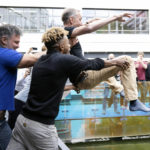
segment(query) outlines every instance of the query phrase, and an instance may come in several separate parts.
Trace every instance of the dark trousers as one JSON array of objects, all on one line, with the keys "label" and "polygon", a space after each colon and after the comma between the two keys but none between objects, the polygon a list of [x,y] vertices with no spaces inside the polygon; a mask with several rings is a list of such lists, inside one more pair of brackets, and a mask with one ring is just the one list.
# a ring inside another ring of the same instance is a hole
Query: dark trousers
[{"label": "dark trousers", "polygon": [[17,99],[15,99],[15,111],[9,111],[8,122],[9,125],[11,129],[13,129],[15,125],[15,123],[17,119],[17,118],[21,111],[23,106],[25,105],[25,103]]},{"label": "dark trousers", "polygon": [[6,148],[10,140],[11,136],[11,130],[9,126],[5,120],[5,119],[1,120],[0,121],[0,150],[6,150]]}]

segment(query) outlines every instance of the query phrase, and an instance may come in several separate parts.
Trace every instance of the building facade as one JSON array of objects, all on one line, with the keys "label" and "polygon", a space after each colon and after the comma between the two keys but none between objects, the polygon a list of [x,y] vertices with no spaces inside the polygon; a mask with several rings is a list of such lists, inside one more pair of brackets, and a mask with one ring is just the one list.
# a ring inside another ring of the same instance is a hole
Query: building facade
[{"label": "building facade", "polygon": [[120,13],[127,12],[133,13],[133,18],[127,19],[126,22],[121,23],[116,21],[102,28],[91,34],[84,35],[79,38],[81,42],[84,53],[87,58],[97,57],[98,54],[100,57],[105,58],[109,53],[113,52],[118,56],[123,54],[127,54],[133,56],[131,57],[136,57],[136,53],[139,51],[143,51],[146,53],[145,57],[150,59],[150,46],[149,23],[149,6],[146,0],[139,3],[132,3],[128,0],[126,2],[122,2],[117,0],[111,1],[107,0],[102,3],[97,0],[92,1],[88,0],[87,1],[81,0],[80,6],[78,6],[77,2],[72,2],[72,6],[68,0],[60,1],[58,0],[49,2],[48,0],[38,1],[32,1],[26,0],[26,2],[22,2],[17,0],[13,1],[8,0],[6,3],[4,0],[1,0],[0,13],[0,23],[2,24],[9,23],[17,26],[21,28],[24,34],[23,35],[19,51],[24,52],[31,47],[36,47],[40,50],[42,46],[41,39],[42,34],[49,28],[53,26],[63,26],[61,19],[61,14],[65,7],[73,7],[77,8],[82,9],[83,23],[92,18],[106,18]]}]

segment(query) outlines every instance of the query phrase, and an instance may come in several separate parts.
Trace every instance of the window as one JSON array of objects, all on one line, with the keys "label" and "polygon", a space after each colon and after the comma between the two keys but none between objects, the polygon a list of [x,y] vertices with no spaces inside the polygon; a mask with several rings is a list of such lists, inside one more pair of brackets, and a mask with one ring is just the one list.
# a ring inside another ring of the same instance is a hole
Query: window
[{"label": "window", "polygon": [[[19,27],[25,32],[42,32],[46,30],[48,28],[54,26],[63,26],[63,24],[61,20],[61,15],[64,9],[60,8],[48,8],[50,9],[42,8],[0,8],[0,12],[1,16],[0,19],[0,23],[7,23],[15,25]],[[120,22],[116,21],[109,24],[101,28],[94,33],[101,34],[149,34],[148,10],[112,10],[92,9],[83,9],[82,14],[82,19],[83,23],[94,18],[99,18],[103,19],[125,12],[129,12],[134,14],[135,15],[131,18],[127,18],[125,22]]]},{"label": "window", "polygon": [[103,27],[96,31],[96,33],[111,34],[149,34],[149,29],[148,14],[148,10],[109,10],[93,9],[87,10],[89,9],[83,9],[83,21],[85,21],[91,18],[99,18],[103,19],[116,15],[126,12],[128,12],[134,14],[132,18],[126,18],[126,21],[124,22],[120,22],[116,21],[111,23],[110,24]]}]

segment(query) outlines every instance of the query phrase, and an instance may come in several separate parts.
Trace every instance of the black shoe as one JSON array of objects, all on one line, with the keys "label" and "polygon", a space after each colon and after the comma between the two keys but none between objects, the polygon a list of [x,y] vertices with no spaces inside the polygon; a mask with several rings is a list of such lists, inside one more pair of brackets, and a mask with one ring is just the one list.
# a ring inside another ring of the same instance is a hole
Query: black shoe
[{"label": "black shoe", "polygon": [[150,112],[150,108],[146,107],[141,101],[137,100],[135,100],[134,104],[130,105],[132,104],[130,102],[129,109],[131,111],[139,111]]}]

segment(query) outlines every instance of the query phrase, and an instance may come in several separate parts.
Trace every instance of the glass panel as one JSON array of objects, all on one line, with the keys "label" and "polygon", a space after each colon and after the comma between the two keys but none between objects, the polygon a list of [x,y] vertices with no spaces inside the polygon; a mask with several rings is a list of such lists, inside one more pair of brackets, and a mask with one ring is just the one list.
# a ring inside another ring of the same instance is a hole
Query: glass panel
[{"label": "glass panel", "polygon": [[92,17],[95,16],[95,10],[83,10],[82,13],[84,17],[86,16],[94,18]]},{"label": "glass panel", "polygon": [[[89,90],[82,90],[78,95],[74,90],[66,94],[63,99],[60,106],[60,110],[58,115],[56,119],[56,128],[57,126],[59,136],[64,140],[68,141],[74,141],[78,140],[78,142],[87,139],[95,139],[100,138],[106,140],[113,137],[126,137],[131,136],[146,135],[150,134],[150,129],[148,125],[150,121],[149,113],[137,111],[133,112],[129,111],[128,105],[128,101],[127,101],[118,94],[114,94],[110,88],[104,83],[101,83],[93,89]],[[149,82],[137,82],[138,88],[139,98],[146,106],[150,106],[150,97]]]},{"label": "glass panel", "polygon": [[[93,10],[93,13],[90,13],[90,17],[95,18],[99,17],[97,18],[106,19],[108,17],[109,17],[120,14],[126,12],[128,12],[133,14],[135,15],[131,18],[125,18],[126,21],[123,23],[117,21],[110,24],[110,28],[104,27],[100,28],[96,33],[110,33],[131,34],[147,34],[149,33],[148,20],[148,11],[146,10],[142,11],[130,10]],[[86,22],[86,19],[84,18],[88,18],[86,13],[83,13],[84,19],[83,21]],[[83,8],[83,12],[87,12],[89,10],[84,10]],[[141,31],[144,30],[146,31]],[[91,9],[90,11],[92,11]]]},{"label": "glass panel", "polygon": [[108,33],[108,25],[107,25],[103,27],[101,27],[98,31],[97,29],[96,33]]}]

